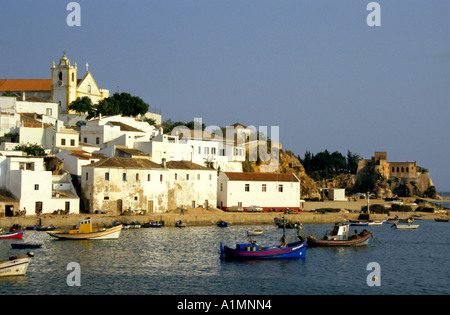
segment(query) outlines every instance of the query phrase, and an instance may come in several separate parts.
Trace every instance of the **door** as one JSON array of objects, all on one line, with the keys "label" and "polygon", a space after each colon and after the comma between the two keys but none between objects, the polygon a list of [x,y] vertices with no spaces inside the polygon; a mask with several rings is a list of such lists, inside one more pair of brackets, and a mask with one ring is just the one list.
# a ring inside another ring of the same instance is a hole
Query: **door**
[{"label": "door", "polygon": [[119,199],[117,201],[117,208],[116,208],[118,213],[121,214],[122,212],[122,201],[123,200]]},{"label": "door", "polygon": [[69,213],[70,209],[70,201],[66,201],[65,204],[65,209],[66,213]]},{"label": "door", "polygon": [[149,213],[153,213],[154,211],[154,207],[153,209],[154,205],[153,200],[148,200],[147,203],[147,212]]},{"label": "door", "polygon": [[6,205],[5,208],[5,216],[11,217],[14,216],[14,206],[12,205]]},{"label": "door", "polygon": [[43,202],[41,201],[36,201],[35,204],[35,213],[38,214],[42,213],[43,207]]},{"label": "door", "polygon": [[195,201],[192,201],[192,208],[195,208]]}]

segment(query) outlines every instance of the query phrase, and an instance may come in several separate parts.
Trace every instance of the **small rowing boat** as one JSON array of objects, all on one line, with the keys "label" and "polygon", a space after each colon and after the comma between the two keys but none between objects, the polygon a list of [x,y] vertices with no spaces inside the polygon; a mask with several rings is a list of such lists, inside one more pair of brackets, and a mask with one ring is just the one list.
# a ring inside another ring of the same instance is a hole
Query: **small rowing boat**
[{"label": "small rowing boat", "polygon": [[16,276],[25,275],[32,257],[35,256],[30,252],[26,254],[28,255],[16,256],[10,257],[9,259],[1,260],[0,263],[0,276]]},{"label": "small rowing boat", "polygon": [[2,234],[0,234],[0,239],[21,239],[23,236],[23,229],[22,231],[12,232],[6,232]]},{"label": "small rowing boat", "polygon": [[420,226],[419,225],[407,224],[394,224],[390,227],[395,227],[397,229],[416,229]]},{"label": "small rowing boat", "polygon": [[47,231],[46,233],[51,236],[61,239],[72,240],[87,240],[85,239],[94,240],[118,239],[121,233],[122,225],[115,226],[111,228],[105,229],[100,229],[97,224],[97,231],[93,231],[91,219],[87,218],[88,219],[80,220],[74,228],[66,232],[60,231]]},{"label": "small rowing boat", "polygon": [[228,225],[228,223],[226,221],[220,220],[217,222],[217,226],[220,227],[227,227]]},{"label": "small rowing boat", "polygon": [[41,248],[42,246],[42,244],[38,244],[24,243],[12,243],[11,246],[13,249],[17,249],[34,248]]},{"label": "small rowing boat", "polygon": [[250,230],[247,232],[248,236],[255,236],[263,234],[263,230]]}]

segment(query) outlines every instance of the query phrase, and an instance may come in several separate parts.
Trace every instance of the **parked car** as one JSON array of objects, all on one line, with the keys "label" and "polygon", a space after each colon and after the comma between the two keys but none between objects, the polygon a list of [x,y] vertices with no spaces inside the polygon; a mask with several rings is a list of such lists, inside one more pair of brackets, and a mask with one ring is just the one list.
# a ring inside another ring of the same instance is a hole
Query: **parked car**
[{"label": "parked car", "polygon": [[242,207],[240,206],[233,206],[229,208],[228,207],[227,211],[232,212],[242,212],[244,211]]},{"label": "parked car", "polygon": [[245,210],[248,212],[262,212],[264,211],[262,207],[256,205],[252,205],[250,206]]}]

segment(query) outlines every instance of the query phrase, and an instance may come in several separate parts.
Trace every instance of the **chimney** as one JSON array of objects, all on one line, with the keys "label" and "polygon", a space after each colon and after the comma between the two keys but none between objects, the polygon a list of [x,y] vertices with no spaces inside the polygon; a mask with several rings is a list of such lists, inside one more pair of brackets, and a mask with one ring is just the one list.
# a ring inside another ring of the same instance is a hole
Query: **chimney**
[{"label": "chimney", "polygon": [[162,164],[163,168],[164,168],[168,167],[166,165],[166,160],[164,157],[162,160],[161,166]]},{"label": "chimney", "polygon": [[26,99],[26,94],[24,90],[22,93],[22,101],[25,101]]}]

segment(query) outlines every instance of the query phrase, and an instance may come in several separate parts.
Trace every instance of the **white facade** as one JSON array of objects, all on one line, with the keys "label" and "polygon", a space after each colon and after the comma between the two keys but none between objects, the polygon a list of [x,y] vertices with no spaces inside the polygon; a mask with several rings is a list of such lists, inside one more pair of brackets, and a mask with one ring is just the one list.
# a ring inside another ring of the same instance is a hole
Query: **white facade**
[{"label": "white facade", "polygon": [[55,155],[63,162],[63,168],[73,175],[77,176],[81,176],[82,170],[82,166],[88,165],[96,162],[100,159],[94,157],[88,152],[82,150],[76,149],[78,150],[72,149],[63,149]]},{"label": "white facade", "polygon": [[330,200],[337,201],[345,201],[347,200],[345,196],[345,189],[335,188],[331,188],[333,189],[327,189],[328,193],[328,197]]},{"label": "white facade", "polygon": [[217,178],[216,171],[190,162],[185,161],[174,163],[168,163],[164,165],[155,163],[147,159],[137,158],[125,158],[111,157],[82,167],[81,185],[86,208],[91,212],[98,210],[117,214],[129,209],[136,211],[144,211],[148,213],[162,213],[168,210],[172,210],[182,206],[189,207],[193,205],[214,207],[217,196]]},{"label": "white facade", "polygon": [[26,209],[28,214],[34,214],[40,211],[43,213],[51,213],[56,210],[69,210],[70,213],[79,213],[79,200],[71,183],[69,174],[61,175],[52,175],[52,171],[45,171],[43,158],[31,157],[1,157],[0,163],[1,169],[0,186],[6,187],[20,202],[20,210]]},{"label": "white facade", "polygon": [[246,208],[252,205],[256,205],[261,207],[266,211],[279,211],[288,208],[294,210],[300,210],[300,180],[293,174],[263,173],[249,173],[221,172],[218,178],[217,206],[224,211],[233,206],[240,206]]}]

